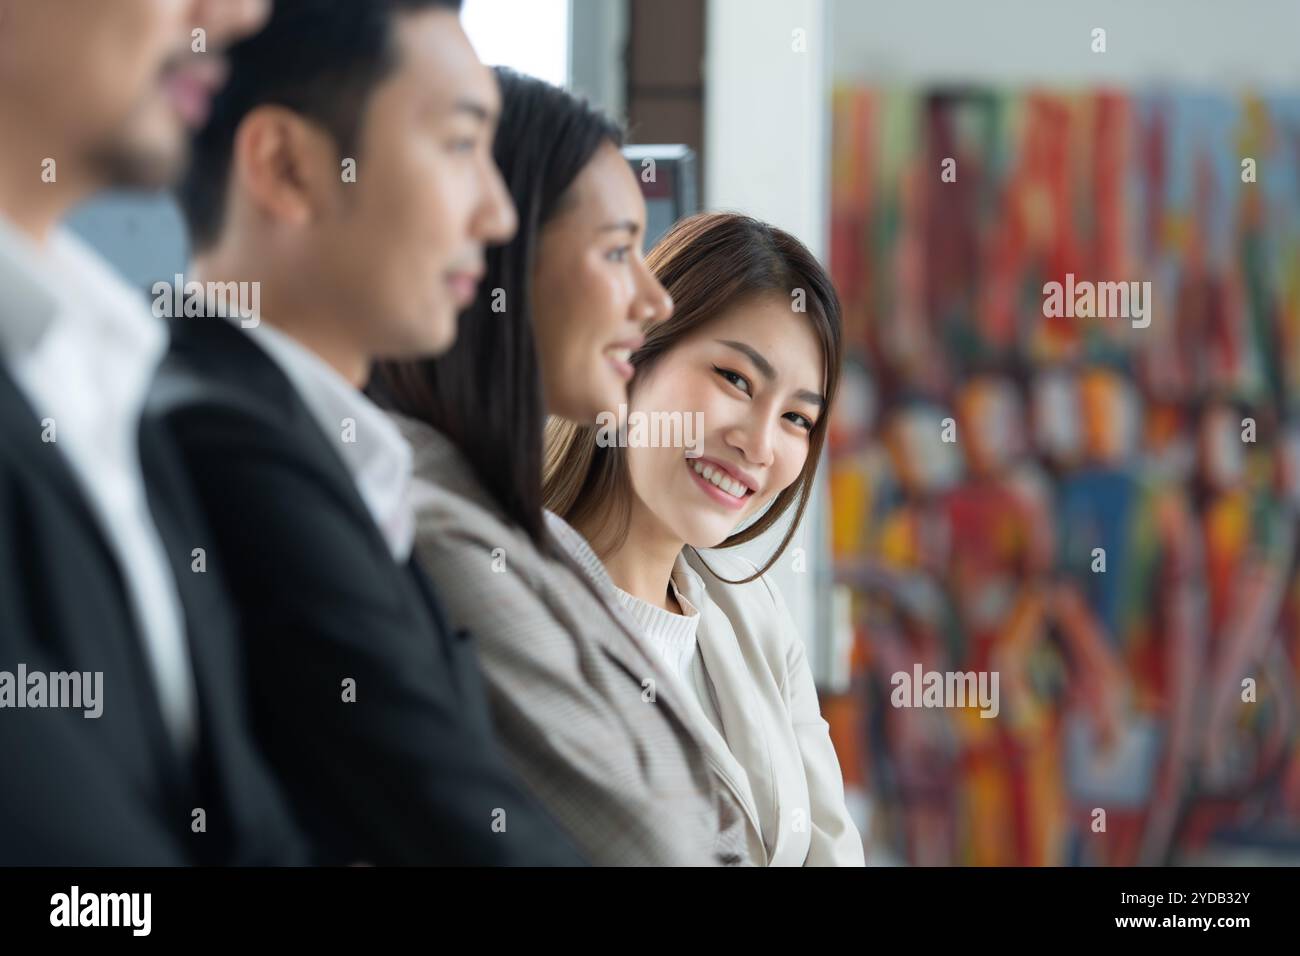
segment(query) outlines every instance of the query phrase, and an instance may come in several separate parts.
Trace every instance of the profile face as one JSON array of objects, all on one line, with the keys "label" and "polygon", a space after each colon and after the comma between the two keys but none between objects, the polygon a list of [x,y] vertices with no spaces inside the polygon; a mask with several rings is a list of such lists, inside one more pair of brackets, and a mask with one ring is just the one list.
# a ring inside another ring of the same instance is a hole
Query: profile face
[{"label": "profile face", "polygon": [[767,295],[739,304],[706,323],[671,347],[633,385],[628,414],[661,412],[702,413],[703,435],[699,457],[688,457],[684,448],[630,447],[625,450],[635,503],[668,534],[698,548],[715,547],[798,479],[809,456],[812,431],[825,411],[823,396],[826,368],[819,342],[808,316],[792,312],[788,298]]},{"label": "profile face", "polygon": [[113,186],[159,188],[176,180],[186,159],[188,134],[206,120],[212,99],[226,80],[226,69],[221,50],[262,27],[270,11],[269,0],[45,0],[0,0],[0,89],[25,91],[8,112],[21,118],[23,128],[41,132],[59,179],[89,190]]},{"label": "profile face", "polygon": [[[485,270],[485,248],[513,237],[516,221],[514,208],[491,154],[500,99],[495,77],[477,58],[454,11],[435,9],[397,16],[394,28],[398,65],[370,94],[362,123],[355,180],[337,183],[334,202],[312,231],[310,256],[330,279],[338,306],[355,317],[357,336],[368,353],[378,358],[418,358],[439,355],[454,344],[459,314],[475,299]],[[331,154],[329,161],[338,170],[340,159]]]},{"label": "profile face", "polygon": [[556,215],[542,228],[534,270],[531,303],[544,397],[548,413],[580,424],[593,425],[602,412],[614,411],[627,400],[627,386],[634,372],[628,358],[644,342],[644,328],[671,315],[671,299],[644,262],[641,249],[646,217],[645,203],[633,173],[618,148],[606,141],[571,184]]}]

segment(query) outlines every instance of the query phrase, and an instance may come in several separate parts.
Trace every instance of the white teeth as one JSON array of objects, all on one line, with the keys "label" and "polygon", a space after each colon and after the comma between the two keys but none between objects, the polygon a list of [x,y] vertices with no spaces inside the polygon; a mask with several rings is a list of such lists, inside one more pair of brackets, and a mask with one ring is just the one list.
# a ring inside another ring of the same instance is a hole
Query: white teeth
[{"label": "white teeth", "polygon": [[624,363],[628,363],[632,354],[632,350],[627,348],[617,348],[609,350],[609,354],[616,360]]},{"label": "white teeth", "polygon": [[698,462],[692,462],[691,466],[695,472],[716,486],[737,498],[743,498],[747,493],[748,489],[746,485],[729,477],[720,469],[715,469],[709,465],[703,465]]}]

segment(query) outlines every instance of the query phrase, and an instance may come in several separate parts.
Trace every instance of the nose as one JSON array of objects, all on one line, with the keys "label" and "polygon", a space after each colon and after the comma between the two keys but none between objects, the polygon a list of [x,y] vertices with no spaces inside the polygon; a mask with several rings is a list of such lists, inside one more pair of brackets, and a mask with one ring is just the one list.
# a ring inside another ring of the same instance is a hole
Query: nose
[{"label": "nose", "polygon": [[489,154],[485,159],[482,176],[482,200],[476,212],[474,224],[477,239],[489,244],[501,244],[507,242],[515,235],[518,219],[514,203],[495,163]]},{"label": "nose", "polygon": [[209,43],[214,47],[228,46],[260,30],[265,24],[271,12],[271,0],[198,0],[194,12],[194,23],[205,30]]},{"label": "nose", "polygon": [[670,295],[642,259],[638,257],[638,271],[636,295],[632,307],[632,313],[634,320],[647,327],[660,323],[672,315],[674,304]]},{"label": "nose", "polygon": [[773,417],[755,404],[751,404],[746,418],[732,427],[725,435],[726,442],[741,453],[749,464],[766,468],[774,464]]}]

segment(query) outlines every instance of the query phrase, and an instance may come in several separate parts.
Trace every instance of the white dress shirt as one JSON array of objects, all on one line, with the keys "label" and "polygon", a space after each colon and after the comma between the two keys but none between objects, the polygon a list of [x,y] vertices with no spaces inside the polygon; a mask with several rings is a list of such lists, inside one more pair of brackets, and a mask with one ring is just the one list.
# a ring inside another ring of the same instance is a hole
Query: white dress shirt
[{"label": "white dress shirt", "polygon": [[357,388],[314,352],[264,319],[244,330],[285,374],[353,478],[360,495],[399,565],[410,560],[415,533],[415,519],[411,496],[413,451],[393,421]]},{"label": "white dress shirt", "polygon": [[0,216],[0,357],[41,420],[32,427],[53,426],[53,439],[70,468],[117,559],[140,628],[165,723],[178,746],[185,751],[195,738],[197,720],[195,687],[181,601],[164,546],[148,506],[139,449],[139,423],[146,396],[168,343],[167,326],[152,314],[145,297],[118,278],[96,254],[67,231],[57,229],[42,248]]}]

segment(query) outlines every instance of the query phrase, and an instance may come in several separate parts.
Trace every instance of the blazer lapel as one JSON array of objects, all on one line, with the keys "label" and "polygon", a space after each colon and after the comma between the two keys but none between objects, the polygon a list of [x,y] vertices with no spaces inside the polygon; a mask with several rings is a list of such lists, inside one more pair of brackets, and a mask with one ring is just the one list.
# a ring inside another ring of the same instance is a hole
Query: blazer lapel
[{"label": "blazer lapel", "polygon": [[[250,340],[249,333],[224,320],[192,320],[173,323],[172,352],[183,364],[177,376],[162,376],[155,385],[153,398],[162,405],[181,402],[173,393],[197,390],[197,401],[212,399],[213,382],[220,382],[229,393],[221,399],[248,403],[251,399],[259,414],[268,415],[302,442],[298,449],[310,459],[312,473],[328,475],[337,493],[366,530],[366,536],[379,561],[383,555],[391,559],[391,553],[340,453],[332,445],[287,376],[260,345]],[[183,366],[189,365],[202,376],[195,382]]]},{"label": "blazer lapel", "polygon": [[[680,683],[645,649],[635,624],[624,617],[623,609],[609,589],[613,584],[607,580],[591,581],[578,559],[557,541],[551,556],[567,564],[578,580],[587,584],[596,598],[609,610],[619,627],[621,635],[604,628],[594,629],[606,653],[642,686],[647,678],[653,681],[656,702],[689,730],[693,724],[684,712],[687,708],[677,699]],[[474,474],[458,448],[440,432],[426,424],[399,414],[392,414],[395,421],[416,452],[416,470],[432,479],[437,486],[473,502],[505,524],[510,523]],[[573,621],[567,604],[561,596],[547,595],[548,602],[555,616],[578,629],[582,622]],[[535,553],[539,562],[546,560],[546,556],[537,553],[531,540],[518,529],[513,529],[515,554]]]},{"label": "blazer lapel", "polygon": [[[203,523],[197,516],[191,494],[168,435],[157,423],[146,418],[141,427],[139,442],[151,513],[165,549],[181,603],[197,698],[199,732],[198,751],[208,753],[220,768],[225,765],[225,742],[219,729],[227,722],[215,712],[231,707],[227,688],[230,681],[239,680],[221,653],[234,638],[236,624],[223,602],[226,596],[214,588],[211,578],[192,570],[192,549],[207,543],[196,536]],[[166,740],[177,780],[187,780],[191,788],[195,784],[170,738]],[[230,782],[224,773],[216,773],[216,782],[228,791]]]},{"label": "blazer lapel", "polygon": [[[127,615],[138,633],[140,626],[130,599],[117,557],[109,544],[99,520],[86,501],[85,494],[55,442],[42,442],[40,423],[35,411],[4,368],[0,364],[0,433],[5,435],[16,460],[34,467],[63,500],[66,505],[84,527],[113,583]],[[148,699],[138,701],[137,705],[145,716],[153,749],[166,763],[168,771],[160,776],[163,787],[176,787],[177,782],[185,778],[180,756],[167,733],[157,696],[149,694]],[[139,640],[127,640],[125,649],[133,672],[143,685],[152,688],[152,675]]]},{"label": "blazer lapel", "polygon": [[[4,366],[0,363],[0,432],[6,436],[7,444],[15,451],[14,460],[34,465],[49,483],[64,499],[67,505],[88,528],[103,552],[105,558],[111,561],[112,554],[98,522],[86,503],[83,491],[76,481],[56,442],[42,442],[40,421],[24,395],[10,377]],[[112,566],[116,571],[116,562],[112,561]]]},{"label": "blazer lapel", "polygon": [[742,768],[740,772],[747,782],[748,808],[770,860],[775,853],[779,826],[778,792],[764,716],[764,705],[754,686],[752,675],[744,659],[731,622],[704,589],[699,608],[701,619],[697,633],[697,642],[723,725],[728,756]]},{"label": "blazer lapel", "polygon": [[[675,720],[694,736],[697,723],[689,714],[689,706],[681,699],[689,691],[644,644],[644,640],[634,622],[626,617],[626,613],[613,594],[606,594],[604,588],[596,585],[596,596],[609,611],[618,627],[617,633],[605,628],[596,629],[598,639],[607,654],[643,686],[646,679],[653,680],[655,702],[665,708]],[[568,609],[561,604],[554,608],[557,614],[568,617]],[[573,564],[571,570],[582,580],[587,580],[581,569]]]},{"label": "blazer lapel", "polygon": [[[624,639],[618,641],[602,630],[601,638],[609,654],[640,680],[648,673],[652,674],[658,688],[667,688],[669,692],[665,699],[672,714],[699,747],[713,773],[723,782],[744,814],[751,830],[750,847],[767,849],[762,842],[762,829],[748,775],[727,742],[703,713],[698,705],[685,699],[695,691],[668,670],[658,657],[646,648],[638,627],[612,593],[600,595],[622,630]],[[724,725],[730,734],[730,725],[723,711]],[[757,865],[766,865],[766,860],[754,860]]]}]

